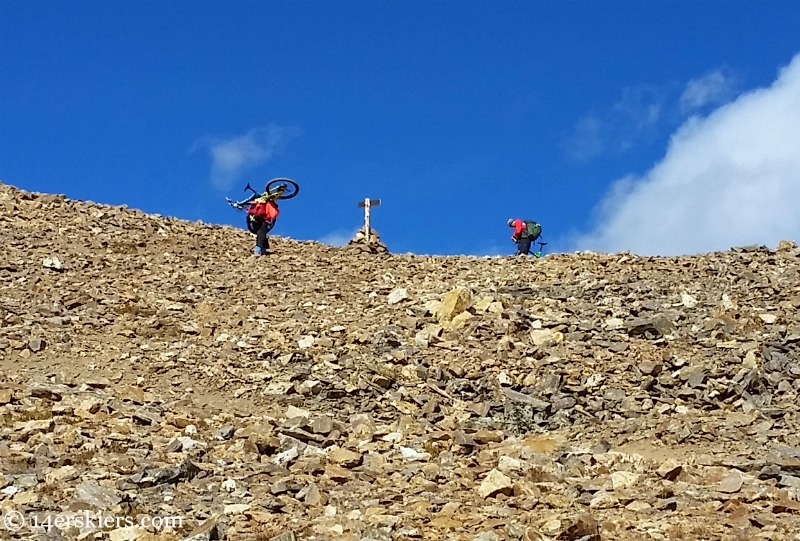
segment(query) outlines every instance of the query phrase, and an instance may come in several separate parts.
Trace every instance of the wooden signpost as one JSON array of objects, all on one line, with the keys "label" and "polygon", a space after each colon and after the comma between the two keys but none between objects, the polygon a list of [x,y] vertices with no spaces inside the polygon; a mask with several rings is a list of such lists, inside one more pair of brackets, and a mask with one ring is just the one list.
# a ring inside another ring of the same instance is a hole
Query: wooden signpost
[{"label": "wooden signpost", "polygon": [[370,209],[375,206],[379,206],[381,203],[380,199],[373,199],[365,198],[363,202],[359,202],[358,206],[365,209],[365,228],[366,242],[369,243],[370,242],[371,222],[370,224],[371,216]]}]

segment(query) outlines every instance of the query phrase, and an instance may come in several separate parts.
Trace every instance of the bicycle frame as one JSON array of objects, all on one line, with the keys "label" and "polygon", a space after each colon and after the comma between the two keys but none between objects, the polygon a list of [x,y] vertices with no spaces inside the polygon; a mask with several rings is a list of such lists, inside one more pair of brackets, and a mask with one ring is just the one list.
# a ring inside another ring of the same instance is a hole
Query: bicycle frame
[{"label": "bicycle frame", "polygon": [[275,192],[268,192],[260,193],[253,189],[248,182],[245,190],[253,191],[253,195],[241,201],[228,201],[235,207],[239,207],[243,208],[255,200],[266,196],[265,201],[280,199],[280,196],[284,194],[285,189],[279,190]]},{"label": "bicycle frame", "polygon": [[[262,193],[257,191],[248,183],[244,190],[253,192],[253,195],[241,201],[235,201],[227,197],[226,200],[230,205],[238,210],[243,210],[255,200],[263,198],[264,202],[282,199],[288,199],[293,197],[297,194],[299,189],[296,183],[288,179],[274,179],[267,184],[267,191]],[[270,192],[270,186],[275,183],[278,188]],[[289,189],[294,187],[294,191]]]}]

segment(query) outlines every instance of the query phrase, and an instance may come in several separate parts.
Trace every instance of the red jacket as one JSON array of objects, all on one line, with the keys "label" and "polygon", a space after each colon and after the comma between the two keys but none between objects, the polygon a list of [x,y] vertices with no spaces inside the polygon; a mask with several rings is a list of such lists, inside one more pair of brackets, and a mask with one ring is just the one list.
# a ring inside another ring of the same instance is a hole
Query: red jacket
[{"label": "red jacket", "polygon": [[279,215],[280,211],[277,204],[273,201],[269,201],[265,202],[257,201],[248,209],[248,213],[269,222],[273,222],[276,221]]},{"label": "red jacket", "polygon": [[517,241],[526,229],[525,221],[521,219],[514,220],[514,231],[513,238]]}]

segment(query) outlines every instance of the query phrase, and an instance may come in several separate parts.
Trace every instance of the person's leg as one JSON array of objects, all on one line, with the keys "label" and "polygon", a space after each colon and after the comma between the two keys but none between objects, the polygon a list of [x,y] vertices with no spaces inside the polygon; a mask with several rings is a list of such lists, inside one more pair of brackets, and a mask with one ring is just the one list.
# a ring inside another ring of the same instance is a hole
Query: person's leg
[{"label": "person's leg", "polygon": [[264,235],[264,243],[262,246],[262,253],[265,255],[269,253],[269,232],[270,228],[267,228],[267,232]]},{"label": "person's leg", "polygon": [[257,232],[257,246],[261,251],[262,254],[267,254],[269,250],[270,246],[269,245],[268,234],[274,224],[270,222],[264,221],[260,226]]},{"label": "person's leg", "polygon": [[530,238],[523,237],[518,240],[518,254],[528,255],[530,251],[531,242]]},{"label": "person's leg", "polygon": [[267,232],[268,228],[265,222],[262,222],[259,227],[257,231],[256,238],[256,248],[263,253],[267,248]]}]

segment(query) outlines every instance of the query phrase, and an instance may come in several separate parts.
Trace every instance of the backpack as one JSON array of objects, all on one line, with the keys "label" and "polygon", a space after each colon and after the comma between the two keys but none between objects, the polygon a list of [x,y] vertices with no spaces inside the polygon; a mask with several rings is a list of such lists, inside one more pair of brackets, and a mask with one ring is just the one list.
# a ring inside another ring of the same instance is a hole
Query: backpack
[{"label": "backpack", "polygon": [[526,229],[525,230],[525,236],[528,237],[532,241],[538,239],[542,232],[542,228],[541,225],[534,221],[525,220]]},{"label": "backpack", "polygon": [[[267,217],[275,221],[280,211],[277,205],[273,202],[271,203],[265,202],[260,199],[256,199],[255,201],[251,202],[249,207],[247,210],[247,214],[252,216]],[[273,217],[269,215],[273,213]]]}]

